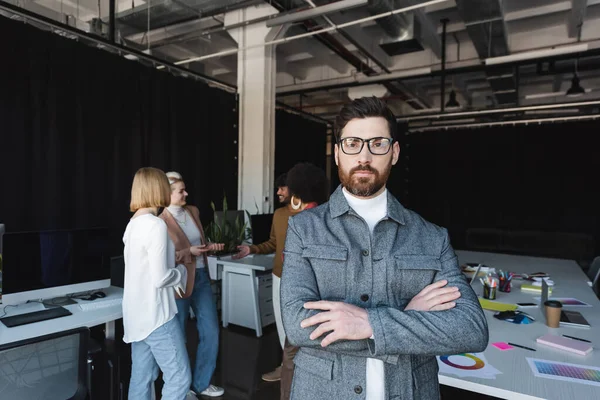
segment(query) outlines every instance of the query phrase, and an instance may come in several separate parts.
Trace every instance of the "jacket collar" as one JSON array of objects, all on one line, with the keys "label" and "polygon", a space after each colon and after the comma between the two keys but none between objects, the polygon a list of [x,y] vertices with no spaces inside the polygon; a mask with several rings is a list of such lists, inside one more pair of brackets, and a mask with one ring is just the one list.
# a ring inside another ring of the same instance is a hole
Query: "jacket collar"
[{"label": "jacket collar", "polygon": [[[330,211],[332,218],[336,218],[352,210],[342,192],[342,187],[340,184],[338,187],[330,197],[329,204]],[[387,190],[387,217],[395,221],[400,224],[405,225],[405,220],[404,213],[405,209],[392,194]]]}]

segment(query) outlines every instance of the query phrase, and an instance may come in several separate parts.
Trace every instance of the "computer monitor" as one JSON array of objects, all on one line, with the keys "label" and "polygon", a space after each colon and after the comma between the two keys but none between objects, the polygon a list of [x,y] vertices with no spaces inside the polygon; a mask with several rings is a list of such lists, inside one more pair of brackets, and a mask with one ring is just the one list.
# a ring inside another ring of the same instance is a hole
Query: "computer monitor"
[{"label": "computer monitor", "polygon": [[5,227],[4,224],[0,224],[0,301],[1,303],[2,289],[2,251],[3,235],[5,231]]},{"label": "computer monitor", "polygon": [[[2,253],[2,251],[3,235],[5,232],[5,226],[4,224],[0,224],[0,257]],[[1,272],[1,267],[0,270]]]},{"label": "computer monitor", "polygon": [[252,244],[259,244],[269,240],[270,236],[272,222],[273,218],[273,214],[256,214],[251,216],[252,240]]},{"label": "computer monitor", "polygon": [[69,294],[101,289],[111,286],[110,275],[109,232],[108,228],[94,228],[56,231],[5,233],[3,239],[3,303],[7,305],[24,303],[29,300],[46,299],[64,296]]},{"label": "computer monitor", "polygon": [[245,222],[245,214],[243,210],[228,210],[226,213],[222,211],[216,211],[215,214],[216,218],[218,218],[220,224],[223,224],[224,221],[227,221],[231,226],[235,226],[237,220],[242,226]]}]

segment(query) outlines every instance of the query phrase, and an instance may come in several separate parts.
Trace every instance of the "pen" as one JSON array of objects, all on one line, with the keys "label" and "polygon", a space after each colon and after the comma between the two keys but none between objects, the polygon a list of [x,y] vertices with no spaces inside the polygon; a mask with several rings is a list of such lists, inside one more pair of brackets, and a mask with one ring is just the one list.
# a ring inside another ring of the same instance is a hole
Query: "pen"
[{"label": "pen", "polygon": [[571,336],[567,335],[562,334],[564,335],[561,336],[576,340],[584,342],[591,343],[591,341],[584,339]]},{"label": "pen", "polygon": [[524,346],[513,343],[508,342],[509,345],[525,349],[532,351],[536,351],[536,349],[531,348]]}]

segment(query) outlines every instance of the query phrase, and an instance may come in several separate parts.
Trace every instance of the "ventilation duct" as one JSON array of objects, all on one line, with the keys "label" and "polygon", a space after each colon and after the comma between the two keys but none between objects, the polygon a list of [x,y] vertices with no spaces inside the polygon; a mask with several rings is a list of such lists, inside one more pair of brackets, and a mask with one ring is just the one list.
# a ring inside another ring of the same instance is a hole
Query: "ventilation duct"
[{"label": "ventilation duct", "polygon": [[[465,24],[467,32],[480,58],[485,59],[507,56],[509,52],[502,0],[456,0],[458,11]],[[516,77],[512,68],[499,66],[495,68],[487,68],[486,73],[488,81],[494,93],[494,98],[499,105],[513,105],[518,103]]]},{"label": "ventilation duct", "polygon": [[[175,24],[222,13],[245,7],[262,2],[257,0],[250,1],[248,0],[146,0],[147,2],[123,12],[117,13],[116,18],[118,24],[129,28],[124,35],[147,30],[149,22],[151,29],[161,28]],[[121,31],[125,30],[121,27]]]},{"label": "ventilation duct", "polygon": [[[423,50],[424,48],[420,40],[421,35],[419,22],[415,17],[415,13],[405,13],[403,14],[395,14],[390,16],[377,19],[376,22],[388,36],[380,41],[380,47],[390,56],[394,56]],[[402,7],[400,2],[392,0],[369,0],[368,10],[371,15],[375,15],[395,10]]]}]

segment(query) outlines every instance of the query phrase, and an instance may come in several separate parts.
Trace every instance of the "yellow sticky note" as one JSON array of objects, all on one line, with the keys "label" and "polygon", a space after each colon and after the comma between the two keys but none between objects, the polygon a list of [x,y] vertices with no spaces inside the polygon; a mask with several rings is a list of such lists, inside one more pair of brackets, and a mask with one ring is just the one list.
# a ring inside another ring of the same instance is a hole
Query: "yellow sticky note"
[{"label": "yellow sticky note", "polygon": [[486,300],[488,299],[479,298],[479,302],[482,308],[486,310],[497,311],[512,311],[517,309],[518,307],[516,304],[504,303],[494,301]]},{"label": "yellow sticky note", "polygon": [[[542,289],[542,287],[540,286],[536,286],[529,284],[522,284],[521,286],[521,290],[524,291],[534,292],[537,293],[541,293]],[[552,292],[552,287],[549,287],[548,290],[548,294],[551,294]]]}]

